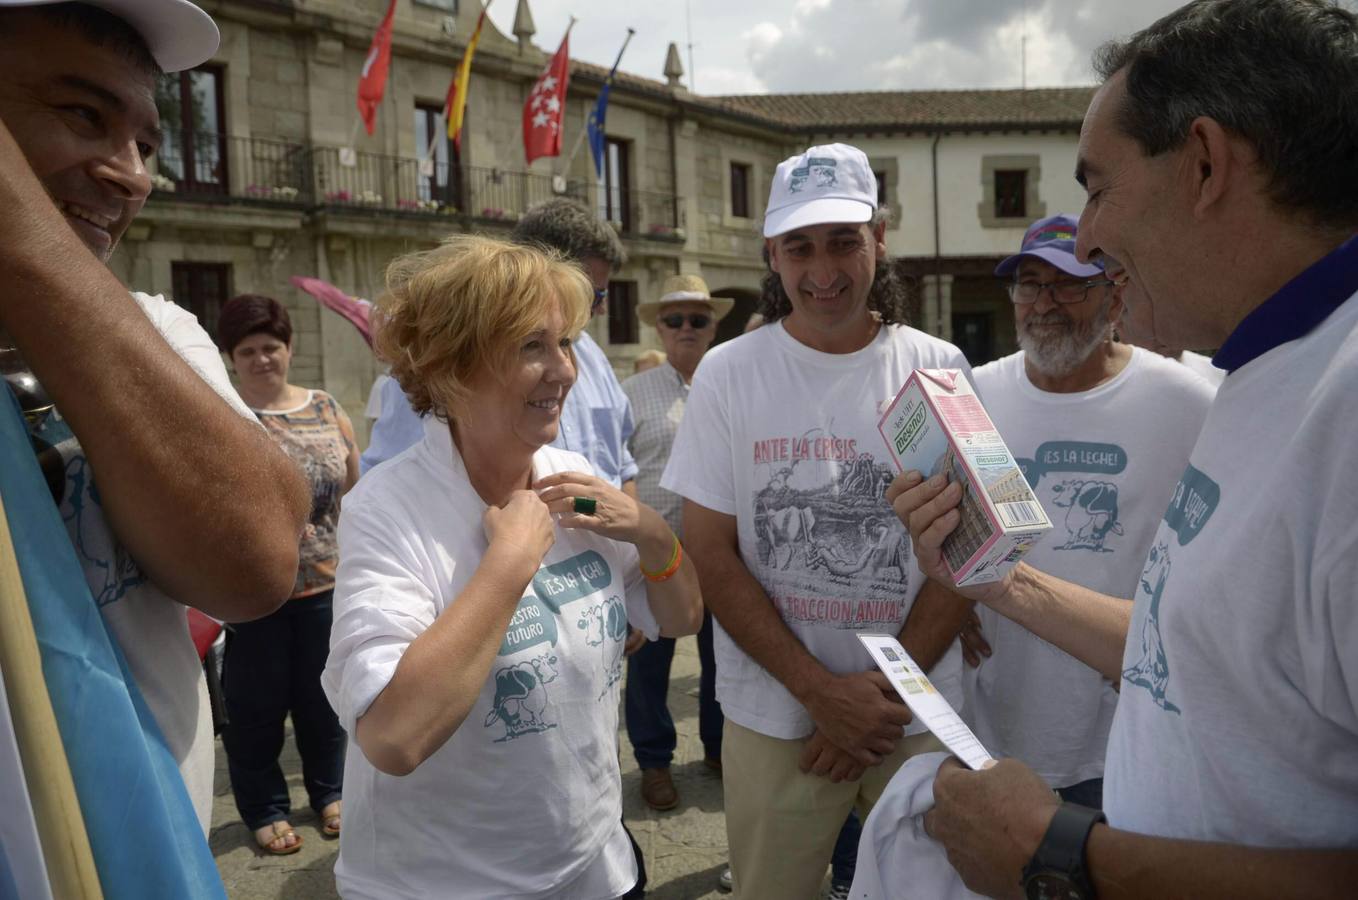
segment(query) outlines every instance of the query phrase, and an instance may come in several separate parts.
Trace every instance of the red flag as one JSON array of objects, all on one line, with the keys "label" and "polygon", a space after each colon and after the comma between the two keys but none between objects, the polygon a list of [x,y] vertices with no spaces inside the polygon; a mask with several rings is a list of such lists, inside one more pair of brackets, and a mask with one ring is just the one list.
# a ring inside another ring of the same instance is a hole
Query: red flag
[{"label": "red flag", "polygon": [[326,307],[339,314],[355,326],[367,344],[372,345],[372,305],[370,301],[350,296],[335,286],[317,278],[298,276],[292,276],[289,281],[295,286],[311,295]]},{"label": "red flag", "polygon": [[373,135],[377,110],[383,98],[389,70],[391,51],[392,25],[397,0],[391,0],[386,13],[375,34],[361,71],[357,97],[357,106],[368,134]]},{"label": "red flag", "polygon": [[530,165],[537,157],[555,157],[561,154],[562,126],[569,73],[569,27],[559,47],[531,91],[523,111],[523,134],[526,160]]}]

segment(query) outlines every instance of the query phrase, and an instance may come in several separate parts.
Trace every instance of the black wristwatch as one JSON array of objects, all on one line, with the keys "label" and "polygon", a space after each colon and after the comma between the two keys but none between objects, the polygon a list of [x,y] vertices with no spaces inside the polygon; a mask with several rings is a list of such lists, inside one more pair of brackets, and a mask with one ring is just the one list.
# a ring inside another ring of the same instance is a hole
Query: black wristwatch
[{"label": "black wristwatch", "polygon": [[1071,803],[1063,803],[1053,817],[1041,843],[1022,873],[1022,882],[1027,900],[1093,900],[1095,893],[1085,866],[1085,847],[1090,832],[1094,825],[1106,821],[1103,812]]}]

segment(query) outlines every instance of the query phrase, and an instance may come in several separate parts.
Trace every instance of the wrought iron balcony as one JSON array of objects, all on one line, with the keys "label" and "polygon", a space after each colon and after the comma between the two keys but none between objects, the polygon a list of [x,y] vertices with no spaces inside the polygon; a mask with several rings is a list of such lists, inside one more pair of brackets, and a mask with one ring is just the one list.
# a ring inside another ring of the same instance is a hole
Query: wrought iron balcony
[{"label": "wrought iron balcony", "polygon": [[239,138],[197,132],[169,140],[157,155],[154,183],[162,199],[279,204],[362,213],[426,216],[461,216],[510,224],[533,206],[561,194],[585,203],[626,237],[674,241],[685,239],[681,199],[672,194],[629,190],[607,190],[592,181],[569,181],[551,176],[491,167],[451,167],[445,163],[333,147],[311,146],[259,138]]},{"label": "wrought iron balcony", "polygon": [[163,196],[169,194],[179,198],[217,200],[227,198],[241,200],[310,206],[312,202],[312,179],[308,148],[299,144],[254,137],[244,138],[198,132],[184,135],[172,131],[155,157],[154,190]]}]

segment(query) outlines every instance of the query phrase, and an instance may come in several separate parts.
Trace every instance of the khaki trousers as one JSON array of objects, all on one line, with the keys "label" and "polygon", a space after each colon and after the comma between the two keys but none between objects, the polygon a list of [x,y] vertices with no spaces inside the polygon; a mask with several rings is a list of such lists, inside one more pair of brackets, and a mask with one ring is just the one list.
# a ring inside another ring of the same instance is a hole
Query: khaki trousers
[{"label": "khaki trousers", "polygon": [[864,820],[900,766],[914,755],[946,749],[930,732],[902,738],[893,754],[867,771],[858,782],[832,783],[829,778],[801,773],[798,763],[806,741],[772,738],[726,720],[722,748],[724,798],[730,860],[736,896],[741,900],[817,900],[838,833],[852,808],[856,806]]}]

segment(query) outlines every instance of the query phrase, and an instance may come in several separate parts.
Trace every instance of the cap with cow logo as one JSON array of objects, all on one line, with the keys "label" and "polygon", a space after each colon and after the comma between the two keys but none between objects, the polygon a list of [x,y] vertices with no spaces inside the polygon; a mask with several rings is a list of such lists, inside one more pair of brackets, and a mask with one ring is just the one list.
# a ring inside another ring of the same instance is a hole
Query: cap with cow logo
[{"label": "cap with cow logo", "polygon": [[878,185],[867,156],[858,148],[845,144],[812,146],[802,154],[786,160],[777,167],[773,180],[762,234],[768,239],[802,227],[831,223],[861,223],[870,221],[877,207]]}]

